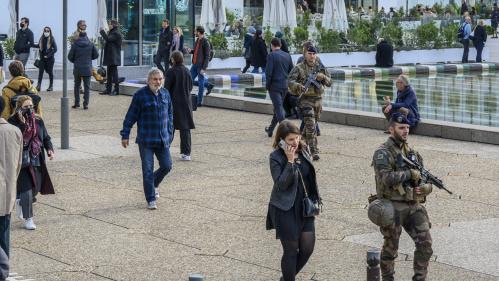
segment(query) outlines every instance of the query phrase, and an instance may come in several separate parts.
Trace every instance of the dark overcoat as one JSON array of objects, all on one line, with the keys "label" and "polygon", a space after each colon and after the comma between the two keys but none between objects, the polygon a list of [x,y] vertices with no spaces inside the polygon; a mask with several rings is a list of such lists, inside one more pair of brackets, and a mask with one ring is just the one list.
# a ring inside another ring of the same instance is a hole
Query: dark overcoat
[{"label": "dark overcoat", "polygon": [[173,107],[173,120],[174,128],[178,130],[185,129],[195,129],[193,117],[191,97],[192,85],[192,78],[188,69],[183,65],[175,65],[166,72],[165,83],[165,87],[170,94]]},{"label": "dark overcoat", "polygon": [[73,73],[75,76],[79,76],[88,77],[92,75],[92,60],[97,59],[98,57],[98,52],[96,48],[92,42],[86,37],[79,37],[72,45],[70,51],[68,55],[68,60],[74,64]]},{"label": "dark overcoat", "polygon": [[265,67],[267,62],[266,60],[267,58],[268,52],[267,47],[264,40],[261,38],[255,38],[251,44],[251,64],[255,67]]},{"label": "dark overcoat", "polygon": [[115,28],[111,29],[107,34],[103,29],[100,33],[105,42],[104,47],[104,51],[103,66],[117,66],[121,65],[121,54],[122,36],[120,32],[116,26]]}]

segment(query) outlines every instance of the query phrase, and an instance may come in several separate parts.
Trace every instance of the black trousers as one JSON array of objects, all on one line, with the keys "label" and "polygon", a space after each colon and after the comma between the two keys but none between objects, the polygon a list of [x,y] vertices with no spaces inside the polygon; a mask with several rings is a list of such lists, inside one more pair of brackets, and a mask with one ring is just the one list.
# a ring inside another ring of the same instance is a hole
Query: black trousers
[{"label": "black trousers", "polygon": [[83,104],[84,106],[88,106],[89,102],[90,79],[92,77],[88,76],[82,76],[74,75],[74,89],[75,105],[80,105],[80,93],[81,81],[83,80],[84,95],[83,100]]},{"label": "black trousers", "polygon": [[54,57],[52,57],[47,59],[43,58],[40,59],[39,73],[38,78],[37,86],[41,87],[44,72],[46,72],[49,76],[49,86],[53,86],[53,69],[55,60]]},{"label": "black trousers", "polygon": [[[161,70],[164,74],[169,68],[170,51],[169,53],[169,51],[159,50],[158,51],[155,57],[155,61],[154,61],[157,66],[157,68]],[[163,69],[162,63],[164,63],[165,67]]]},{"label": "black trousers", "polygon": [[118,66],[107,66],[107,76],[106,91],[107,93],[111,93],[112,91],[112,85],[114,82],[115,86],[115,91],[119,93],[119,83],[118,70]]},{"label": "black trousers", "polygon": [[[190,156],[191,152],[191,134],[190,129],[181,129],[179,130],[180,134],[180,153],[186,155]],[[174,129],[174,133],[175,135],[175,131]]]},{"label": "black trousers", "polygon": [[484,47],[484,43],[482,42],[478,42],[475,44],[476,52],[477,52],[476,57],[476,62],[482,62],[482,52]]},{"label": "black trousers", "polygon": [[462,63],[466,63],[468,62],[468,58],[469,48],[470,40],[468,39],[463,39],[463,50]]},{"label": "black trousers", "polygon": [[246,73],[248,69],[249,69],[251,65],[251,61],[248,59],[246,59],[246,64],[242,71],[242,73]]}]

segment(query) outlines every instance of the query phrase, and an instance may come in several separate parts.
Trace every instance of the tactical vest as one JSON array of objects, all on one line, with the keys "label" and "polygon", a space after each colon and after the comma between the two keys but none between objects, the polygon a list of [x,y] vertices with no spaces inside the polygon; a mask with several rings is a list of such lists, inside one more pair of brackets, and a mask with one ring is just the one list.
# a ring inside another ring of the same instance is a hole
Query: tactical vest
[{"label": "tactical vest", "polygon": [[[316,68],[320,67],[319,63],[317,61],[314,66],[310,67],[304,62],[301,63],[296,66],[300,68],[300,71],[303,75],[301,81],[298,81],[303,85],[305,85],[307,80],[309,76]],[[305,97],[321,97],[324,93],[324,84],[323,86],[321,82],[321,86],[320,89],[316,89],[312,84],[309,88],[303,95]],[[318,72],[321,73],[326,74],[322,70]]]}]

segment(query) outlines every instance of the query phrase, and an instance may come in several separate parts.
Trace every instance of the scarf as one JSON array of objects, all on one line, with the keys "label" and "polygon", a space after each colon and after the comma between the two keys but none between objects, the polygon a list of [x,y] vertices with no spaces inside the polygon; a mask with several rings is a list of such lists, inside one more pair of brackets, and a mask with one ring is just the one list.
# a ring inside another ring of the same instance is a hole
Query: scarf
[{"label": "scarf", "polygon": [[30,151],[31,156],[36,157],[40,154],[41,150],[41,142],[38,137],[38,133],[36,121],[34,112],[29,115],[25,114],[22,115],[25,119],[25,128],[23,132],[23,143],[25,147],[28,146]]},{"label": "scarf", "polygon": [[180,50],[180,35],[177,33],[173,35],[173,40],[172,51],[176,51]]}]

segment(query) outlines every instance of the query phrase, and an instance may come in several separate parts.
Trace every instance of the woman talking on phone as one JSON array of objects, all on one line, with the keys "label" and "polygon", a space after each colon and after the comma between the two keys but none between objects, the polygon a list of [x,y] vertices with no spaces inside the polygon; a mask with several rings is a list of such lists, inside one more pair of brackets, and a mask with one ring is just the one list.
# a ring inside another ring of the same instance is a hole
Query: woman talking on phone
[{"label": "woman talking on phone", "polygon": [[282,274],[281,281],[294,281],[296,276],[305,265],[313,252],[315,243],[315,233],[314,216],[319,213],[321,201],[317,184],[315,170],[308,147],[301,139],[300,129],[290,121],[285,120],[278,126],[273,145],[274,150],[270,155],[270,170],[274,182],[269,204],[266,226],[268,230],[276,229],[276,238],[280,239],[283,250],[281,265]]}]

